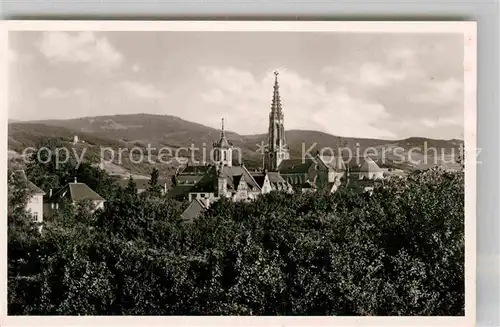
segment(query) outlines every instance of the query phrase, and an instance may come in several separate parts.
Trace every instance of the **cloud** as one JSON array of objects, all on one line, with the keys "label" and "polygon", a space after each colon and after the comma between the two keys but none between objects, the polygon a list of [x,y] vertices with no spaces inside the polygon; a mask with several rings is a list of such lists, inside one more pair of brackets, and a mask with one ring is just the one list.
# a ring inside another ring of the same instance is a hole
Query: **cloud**
[{"label": "cloud", "polygon": [[[390,116],[382,104],[355,97],[349,93],[347,89],[340,87],[329,91],[322,83],[315,83],[291,70],[283,69],[280,72],[280,91],[284,112],[286,129],[300,129],[317,130],[336,135],[357,137],[392,138],[394,134],[379,126]],[[271,103],[274,78],[274,74],[270,71],[259,78],[249,72],[232,67],[220,67],[206,66],[200,68],[200,73],[208,89],[201,94],[202,104],[206,113],[203,117],[204,123],[209,119],[212,126],[218,126],[221,114],[227,117],[228,128],[243,135],[258,132],[266,132],[261,128],[267,125],[268,115]],[[200,118],[193,113],[191,119],[202,123]]]},{"label": "cloud", "polygon": [[437,105],[445,105],[458,102],[463,102],[463,83],[455,78],[449,78],[445,80],[431,80],[427,82],[424,86],[425,90],[421,93],[414,96],[410,100],[417,103]]},{"label": "cloud", "polygon": [[160,90],[151,84],[144,84],[137,82],[127,80],[119,83],[118,87],[127,94],[143,99],[151,99],[155,100],[164,98],[168,95],[166,93]]},{"label": "cloud", "polygon": [[51,99],[63,99],[77,97],[86,95],[87,93],[88,92],[83,89],[79,88],[68,90],[62,90],[58,88],[54,87],[50,87],[45,89],[40,93],[40,98]]},{"label": "cloud", "polygon": [[59,32],[44,32],[39,43],[39,48],[42,54],[52,63],[66,62],[71,63],[83,63],[88,64],[96,68],[108,70],[117,68],[121,66],[125,59],[122,53],[115,49],[106,37],[98,37],[95,33],[86,31],[77,33]]},{"label": "cloud", "polygon": [[135,72],[139,72],[140,70],[140,66],[138,64],[134,64],[132,67],[132,71]]},{"label": "cloud", "polygon": [[388,86],[397,82],[403,80],[408,76],[405,70],[397,70],[386,67],[380,63],[371,62],[367,62],[360,65],[350,64],[339,66],[328,66],[323,69],[322,73],[335,76],[337,78],[343,81],[360,85],[375,87],[379,87]]},{"label": "cloud", "polygon": [[378,61],[366,61],[362,63],[358,61],[343,62],[342,64],[324,67],[321,71],[322,73],[333,77],[340,82],[362,86],[378,88],[392,86],[407,79],[417,77],[423,75],[423,71],[418,62],[416,50],[408,48],[394,48],[386,49],[382,60]]}]

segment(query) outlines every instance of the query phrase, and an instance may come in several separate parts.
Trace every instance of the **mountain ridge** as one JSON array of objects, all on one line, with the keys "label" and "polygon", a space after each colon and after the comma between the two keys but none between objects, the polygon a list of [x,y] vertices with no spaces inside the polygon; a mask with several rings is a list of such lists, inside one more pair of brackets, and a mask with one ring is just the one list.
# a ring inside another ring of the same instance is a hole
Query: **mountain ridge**
[{"label": "mountain ridge", "polygon": [[[197,123],[190,122],[176,116],[148,114],[131,114],[129,115],[114,115],[96,116],[67,119],[38,120],[22,122],[17,121],[9,123],[9,150],[19,151],[22,147],[33,146],[38,138],[54,136],[70,143],[74,135],[78,135],[80,139],[85,140],[95,146],[125,147],[130,148],[135,147],[144,148],[148,145],[156,149],[166,147],[173,149],[183,149],[192,145],[210,150],[213,142],[218,140],[220,136],[220,130]],[[342,137],[323,132],[311,130],[297,130],[286,130],[286,137],[292,158],[303,157],[305,152],[314,155],[317,151],[321,151],[325,154],[332,154],[340,148],[363,151],[374,149],[378,151],[385,151],[400,147],[406,149],[414,148],[421,152],[428,148],[433,147],[449,153],[451,149],[459,148],[464,141],[456,139],[445,140],[420,137],[411,137],[399,140],[391,140],[364,138]],[[267,134],[242,135],[231,131],[226,131],[227,136],[234,146],[241,150],[242,158],[248,166],[259,167],[262,162],[262,152],[258,152],[267,142]]]}]

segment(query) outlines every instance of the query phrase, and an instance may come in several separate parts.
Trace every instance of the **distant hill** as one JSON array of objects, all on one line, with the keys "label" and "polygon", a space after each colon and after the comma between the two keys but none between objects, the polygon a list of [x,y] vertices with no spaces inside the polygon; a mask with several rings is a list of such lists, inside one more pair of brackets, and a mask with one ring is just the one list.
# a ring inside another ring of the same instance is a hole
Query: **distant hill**
[{"label": "distant hill", "polygon": [[[135,114],[132,115],[122,115],[91,117],[65,120],[51,120],[28,122],[14,122],[9,124],[9,150],[22,151],[22,147],[33,146],[41,136],[53,136],[70,142],[74,135],[78,135],[80,139],[95,147],[131,148],[135,147],[146,148],[149,143],[152,148],[168,147],[173,151],[182,147],[188,147],[193,144],[200,149],[204,145],[209,153],[212,143],[220,137],[220,130],[167,115]],[[419,166],[410,163],[392,164],[395,160],[394,149],[399,148],[400,152],[406,155],[408,150],[413,148],[413,155],[423,154],[425,141],[428,148],[435,147],[441,153],[448,155],[453,151],[457,152],[463,141],[459,140],[440,140],[415,137],[399,140],[387,140],[341,137],[317,131],[297,130],[286,130],[286,136],[292,157],[301,157],[304,150],[312,149],[308,152],[314,155],[318,150],[330,148],[335,151],[338,147],[347,147],[354,153],[358,152],[362,154],[368,147],[376,151],[379,155],[369,154],[375,157],[380,157],[383,152],[389,152],[385,159],[391,158],[383,165],[406,169],[411,169]],[[257,167],[261,165],[262,159],[261,154],[257,152],[258,144],[266,141],[266,134],[252,135],[242,135],[232,132],[227,132],[228,139],[237,147],[241,149],[242,155],[246,165]],[[152,167],[127,163],[127,170],[136,173],[144,173]],[[328,149],[323,154],[330,154]],[[175,169],[172,166],[165,170]]]}]

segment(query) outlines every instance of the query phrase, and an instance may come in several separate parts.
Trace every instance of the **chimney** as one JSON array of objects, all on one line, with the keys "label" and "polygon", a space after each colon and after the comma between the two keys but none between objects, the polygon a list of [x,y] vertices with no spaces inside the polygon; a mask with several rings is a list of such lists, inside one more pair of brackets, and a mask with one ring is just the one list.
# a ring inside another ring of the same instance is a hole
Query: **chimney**
[{"label": "chimney", "polygon": [[74,177],[74,183],[77,183],[77,177]]}]

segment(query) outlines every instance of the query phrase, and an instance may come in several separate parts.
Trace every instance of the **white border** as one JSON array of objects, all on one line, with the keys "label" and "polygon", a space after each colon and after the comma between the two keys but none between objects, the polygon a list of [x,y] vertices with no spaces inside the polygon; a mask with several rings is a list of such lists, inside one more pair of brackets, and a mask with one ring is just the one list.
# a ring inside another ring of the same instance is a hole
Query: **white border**
[{"label": "white border", "polygon": [[[378,326],[474,326],[476,309],[476,128],[477,110],[476,106],[477,62],[477,29],[476,22],[315,22],[296,21],[284,22],[262,21],[78,21],[2,21],[0,32],[0,68],[1,74],[0,85],[2,104],[1,117],[1,134],[4,139],[0,151],[0,160],[3,170],[7,171],[7,97],[8,31],[15,31],[188,31],[263,32],[332,32],[373,33],[462,33],[464,37],[464,109],[465,127],[464,136],[466,156],[465,193],[465,272],[466,278],[465,317],[459,317],[178,317],[174,316],[166,317],[57,317],[53,316],[33,317],[23,317],[7,316],[7,269],[6,265],[7,239],[6,218],[1,230],[0,237],[2,241],[0,267],[0,294],[3,295],[0,301],[1,317],[0,326],[35,326],[71,325],[75,326],[102,325],[202,325],[232,326],[237,325],[322,326],[338,325],[347,326],[371,325]],[[0,203],[2,209],[6,212],[6,174],[0,174],[3,196]]]}]

